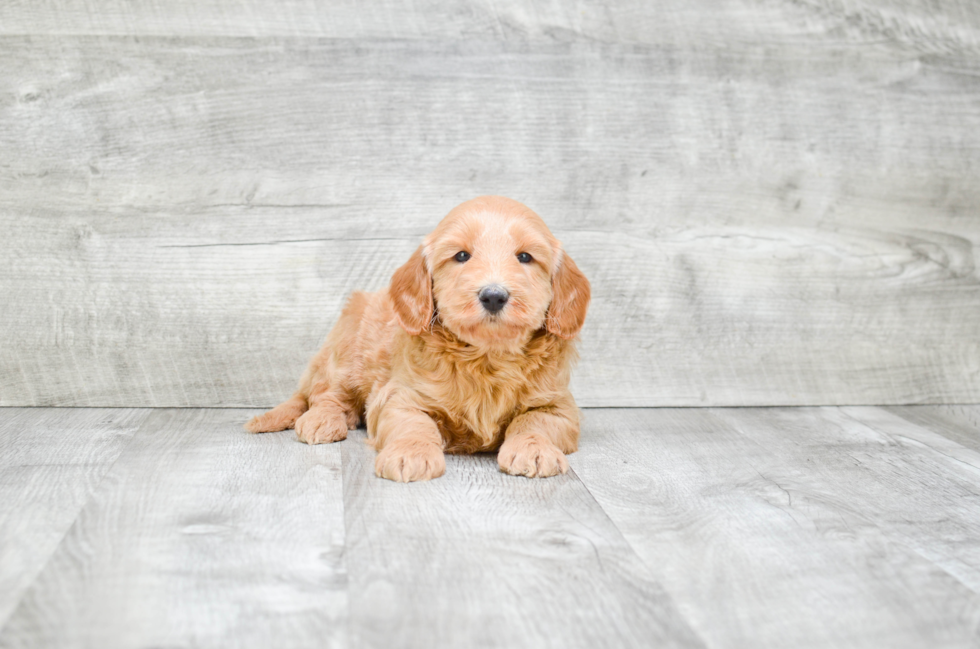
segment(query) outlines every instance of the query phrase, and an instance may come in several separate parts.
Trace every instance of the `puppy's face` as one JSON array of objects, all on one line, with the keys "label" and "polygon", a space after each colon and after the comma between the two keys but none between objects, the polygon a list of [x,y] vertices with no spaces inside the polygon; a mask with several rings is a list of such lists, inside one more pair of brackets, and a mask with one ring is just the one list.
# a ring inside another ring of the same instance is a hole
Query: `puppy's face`
[{"label": "puppy's face", "polygon": [[553,296],[551,281],[557,249],[556,242],[540,221],[508,211],[493,211],[476,205],[457,214],[427,238],[425,248],[427,261],[432,275],[433,295],[439,318],[445,327],[465,341],[475,344],[521,339],[544,325],[545,316]]},{"label": "puppy's face", "polygon": [[443,325],[462,340],[473,345],[494,347],[521,344],[535,331],[545,326],[554,334],[567,338],[575,337],[583,322],[589,299],[588,282],[538,216],[520,203],[499,197],[482,197],[463,204],[454,209],[426,239],[421,249],[393,277],[391,293],[401,325],[411,333],[418,333],[429,325],[424,320],[436,314]]}]

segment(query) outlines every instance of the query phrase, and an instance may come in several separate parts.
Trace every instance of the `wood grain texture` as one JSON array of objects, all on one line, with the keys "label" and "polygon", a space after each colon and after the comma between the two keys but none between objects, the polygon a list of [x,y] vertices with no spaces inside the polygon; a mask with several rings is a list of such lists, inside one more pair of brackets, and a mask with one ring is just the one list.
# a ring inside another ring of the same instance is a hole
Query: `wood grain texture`
[{"label": "wood grain texture", "polygon": [[941,406],[896,406],[883,408],[887,411],[922,427],[944,436],[964,447],[980,453],[980,406],[974,405],[945,405]]},{"label": "wood grain texture", "polygon": [[16,607],[24,592],[46,563],[101,480],[148,414],[148,411],[101,410],[0,409],[0,629]]},{"label": "wood grain texture", "polygon": [[0,633],[0,647],[74,646],[89,647],[177,646],[270,647],[288,637],[290,646],[346,647],[346,575],[343,562],[342,484],[339,447],[307,447],[288,434],[253,436],[239,428],[250,412],[230,410],[157,410],[147,418],[101,484]]},{"label": "wood grain texture", "polygon": [[792,409],[605,410],[589,412],[580,453],[570,456],[570,464],[709,646],[798,647],[970,647],[976,645],[980,606],[980,523],[975,514],[980,503],[980,454],[877,408]]},{"label": "wood grain texture", "polygon": [[0,10],[0,151],[0,223],[10,253],[0,258],[0,331],[0,405],[268,406],[286,397],[352,289],[380,289],[426,231],[455,203],[485,192],[521,198],[544,216],[594,283],[594,299],[573,390],[583,406],[952,403],[980,400],[980,289],[975,260],[980,238],[980,85],[980,9],[968,0],[715,3],[533,3],[379,4],[364,12],[339,3],[204,3],[132,3],[6,3]]},{"label": "wood grain texture", "polygon": [[429,483],[398,484],[373,477],[374,451],[362,443],[362,432],[345,442],[344,498],[347,533],[346,557],[350,576],[351,644],[360,647],[548,647],[703,646],[665,594],[574,474],[543,480],[530,480],[500,473],[494,456],[449,456],[445,476]]},{"label": "wood grain texture", "polygon": [[753,41],[768,38],[804,38],[841,32],[857,42],[895,41],[912,47],[943,52],[972,48],[980,51],[980,8],[963,0],[779,0],[719,4],[710,0],[622,0],[613,4],[602,0],[574,0],[544,3],[531,0],[421,0],[410,3],[381,0],[366,6],[353,0],[333,0],[330,4],[308,0],[284,0],[271,4],[255,0],[201,0],[176,4],[149,0],[10,0],[0,5],[0,34],[22,34],[176,36],[374,38],[392,39],[535,38],[567,40],[585,37],[597,41],[635,43],[690,42],[700,31]]},{"label": "wood grain texture", "polygon": [[585,412],[581,450],[569,458],[574,471],[555,479],[531,480],[500,474],[492,455],[450,457],[444,478],[410,486],[377,479],[362,430],[340,444],[307,448],[289,433],[249,436],[238,428],[250,412],[235,410],[2,409],[0,418],[0,647],[266,646],[391,647],[649,647],[975,647],[980,614],[980,451],[957,440],[980,434],[976,406],[904,408],[597,409]]}]

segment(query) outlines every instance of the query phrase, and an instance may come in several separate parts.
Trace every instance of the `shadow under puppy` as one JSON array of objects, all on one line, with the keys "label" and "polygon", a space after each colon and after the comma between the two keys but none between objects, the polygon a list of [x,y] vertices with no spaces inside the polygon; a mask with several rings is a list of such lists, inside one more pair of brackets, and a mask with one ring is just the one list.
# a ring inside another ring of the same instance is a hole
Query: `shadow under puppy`
[{"label": "shadow under puppy", "polygon": [[393,277],[388,291],[353,294],[320,351],[314,356],[292,398],[245,424],[250,432],[272,432],[294,427],[300,440],[313,444],[340,441],[365,418],[370,442],[378,452],[374,469],[378,476],[402,482],[433,479],[445,473],[445,453],[468,453],[497,450],[500,469],[510,474],[544,478],[568,471],[565,455],[578,449],[579,413],[568,387],[571,367],[577,357],[573,341],[583,325],[590,299],[590,284],[538,215],[516,200],[489,196],[470,200],[453,209]]}]

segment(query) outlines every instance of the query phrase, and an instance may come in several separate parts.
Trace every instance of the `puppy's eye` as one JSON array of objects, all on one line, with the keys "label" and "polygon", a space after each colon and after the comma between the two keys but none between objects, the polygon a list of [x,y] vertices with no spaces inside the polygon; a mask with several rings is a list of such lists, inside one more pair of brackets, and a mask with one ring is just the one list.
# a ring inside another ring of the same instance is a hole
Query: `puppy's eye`
[{"label": "puppy's eye", "polygon": [[524,264],[529,263],[533,260],[532,256],[528,253],[522,252],[517,255],[517,259],[518,259],[520,263]]},{"label": "puppy's eye", "polygon": [[471,258],[471,254],[465,251],[459,251],[453,258],[458,262],[465,262]]}]

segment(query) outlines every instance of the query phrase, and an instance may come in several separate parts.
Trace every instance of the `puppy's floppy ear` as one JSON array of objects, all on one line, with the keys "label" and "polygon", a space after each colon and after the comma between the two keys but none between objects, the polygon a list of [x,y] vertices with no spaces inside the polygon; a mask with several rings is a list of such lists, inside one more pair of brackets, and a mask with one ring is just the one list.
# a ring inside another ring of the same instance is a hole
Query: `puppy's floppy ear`
[{"label": "puppy's floppy ear", "polygon": [[423,247],[419,246],[407,262],[394,273],[389,290],[389,294],[394,306],[395,315],[402,328],[412,335],[417,335],[429,328],[434,312],[434,306],[432,294],[432,281],[423,254]]},{"label": "puppy's floppy ear", "polygon": [[591,295],[590,283],[571,258],[562,251],[559,261],[559,265],[552,278],[553,298],[546,317],[546,325],[547,331],[564,339],[572,339],[578,334],[584,324]]}]

